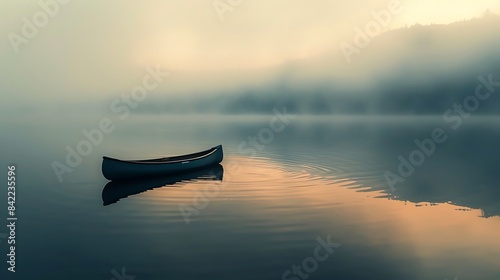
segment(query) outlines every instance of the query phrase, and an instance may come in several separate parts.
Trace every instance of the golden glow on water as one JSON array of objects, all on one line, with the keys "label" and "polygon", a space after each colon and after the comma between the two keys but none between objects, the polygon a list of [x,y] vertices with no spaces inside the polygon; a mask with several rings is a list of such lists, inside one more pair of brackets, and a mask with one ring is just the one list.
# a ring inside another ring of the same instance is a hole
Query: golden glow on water
[{"label": "golden glow on water", "polygon": [[[206,186],[218,186],[221,192],[214,198],[209,198],[209,205],[200,211],[199,220],[215,219],[216,216],[230,209],[229,215],[237,216],[240,223],[258,220],[261,223],[276,227],[275,231],[293,230],[310,225],[321,226],[320,231],[331,233],[338,236],[340,242],[362,242],[354,240],[341,240],[351,238],[355,239],[361,237],[366,246],[400,245],[404,248],[412,248],[408,253],[422,261],[422,265],[432,266],[433,262],[451,259],[471,264],[500,263],[500,240],[498,236],[500,229],[500,217],[482,218],[481,211],[448,204],[415,203],[378,198],[384,194],[375,192],[362,192],[352,186],[357,186],[356,181],[348,178],[326,178],[313,173],[314,169],[303,168],[299,170],[265,159],[229,158],[239,164],[233,173],[226,167],[223,183],[206,182],[182,183],[182,188],[164,188],[143,194],[144,199],[156,201],[150,207],[157,208],[173,207],[172,211],[176,211],[179,204],[192,205],[195,192],[202,193]],[[355,237],[341,233],[343,228],[356,228]]]}]

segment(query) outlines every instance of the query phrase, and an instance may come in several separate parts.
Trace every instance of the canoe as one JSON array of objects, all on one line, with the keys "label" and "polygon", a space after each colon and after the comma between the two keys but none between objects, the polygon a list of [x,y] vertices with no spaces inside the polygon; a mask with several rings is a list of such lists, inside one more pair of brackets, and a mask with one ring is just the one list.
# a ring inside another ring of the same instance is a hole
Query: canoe
[{"label": "canoe", "polygon": [[142,178],[134,178],[126,180],[114,181],[108,182],[102,190],[102,195],[103,205],[106,206],[115,203],[124,198],[162,187],[179,187],[181,182],[210,181],[222,181],[224,172],[223,167],[219,164],[204,168],[172,175],[165,175]]},{"label": "canoe", "polygon": [[109,180],[120,180],[141,177],[169,174],[175,174],[198,169],[206,167],[220,163],[223,158],[223,154],[222,145],[220,145],[204,151],[191,154],[154,159],[138,160],[124,160],[116,159],[104,156],[102,164],[102,172],[105,178]]}]

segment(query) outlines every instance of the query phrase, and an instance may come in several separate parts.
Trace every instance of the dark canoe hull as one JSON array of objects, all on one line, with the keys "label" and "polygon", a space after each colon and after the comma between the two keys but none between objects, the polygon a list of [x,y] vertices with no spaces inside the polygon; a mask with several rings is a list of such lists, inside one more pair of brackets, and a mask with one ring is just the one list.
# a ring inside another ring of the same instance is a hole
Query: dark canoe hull
[{"label": "dark canoe hull", "polygon": [[105,178],[109,180],[121,180],[140,177],[154,176],[168,174],[176,174],[184,172],[196,170],[220,163],[223,158],[223,153],[222,146],[220,145],[205,151],[187,155],[164,158],[148,160],[120,160],[107,157],[103,157],[102,172]]}]

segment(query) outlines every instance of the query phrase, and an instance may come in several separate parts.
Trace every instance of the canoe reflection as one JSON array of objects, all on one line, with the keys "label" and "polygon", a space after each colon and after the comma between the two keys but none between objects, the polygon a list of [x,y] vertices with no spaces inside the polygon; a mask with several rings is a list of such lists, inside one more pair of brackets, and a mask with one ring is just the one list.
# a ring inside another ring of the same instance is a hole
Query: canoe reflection
[{"label": "canoe reflection", "polygon": [[206,168],[178,174],[134,179],[122,181],[112,181],[106,184],[102,192],[102,198],[104,206],[118,202],[121,199],[129,196],[134,195],[150,190],[166,186],[170,186],[172,187],[176,184],[183,181],[204,180],[222,180],[224,171],[222,165],[218,164]]}]

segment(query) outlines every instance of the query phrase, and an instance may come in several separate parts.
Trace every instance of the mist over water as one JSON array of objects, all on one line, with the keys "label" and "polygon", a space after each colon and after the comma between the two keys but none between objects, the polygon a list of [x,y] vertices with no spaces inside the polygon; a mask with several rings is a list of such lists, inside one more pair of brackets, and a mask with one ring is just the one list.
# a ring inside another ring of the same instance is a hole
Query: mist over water
[{"label": "mist over water", "polygon": [[[391,31],[372,39],[367,47],[359,54],[353,54],[351,63],[347,62],[345,57],[335,51],[269,68],[241,71],[225,71],[208,74],[203,72],[194,74],[182,72],[184,82],[196,80],[196,85],[207,85],[201,88],[178,87],[181,80],[174,77],[165,82],[171,95],[152,94],[137,108],[136,113],[153,114],[169,113],[186,114],[268,114],[276,107],[286,107],[289,113],[316,115],[334,114],[341,115],[442,115],[456,103],[462,104],[468,96],[477,94],[479,86],[490,91],[500,83],[500,34],[497,27],[500,22],[500,16],[488,15],[482,18],[459,22],[448,25],[413,26]],[[480,110],[474,113],[484,115],[496,115],[500,110],[499,100],[495,95],[480,104]]]},{"label": "mist over water", "polygon": [[[4,259],[11,250],[0,229],[0,279],[128,279],[194,279],[427,279],[498,279],[500,258],[500,172],[500,115],[500,17],[498,4],[485,0],[451,5],[424,0],[402,2],[403,12],[390,15],[388,26],[377,36],[364,35],[365,27],[387,8],[387,1],[312,1],[242,2],[221,20],[213,4],[155,0],[147,3],[85,1],[62,6],[51,20],[15,52],[9,38],[0,44],[0,91],[5,100],[0,105],[1,165],[15,165],[17,190],[16,274],[7,273]],[[198,152],[222,144],[225,159],[218,165],[174,175],[110,182],[103,177],[101,169],[103,155],[120,159],[152,159]],[[29,21],[39,5],[0,3],[1,34],[22,33],[26,20],[18,15],[24,13]],[[339,47],[345,42],[359,50],[346,56]],[[0,173],[0,179],[7,183],[7,171]],[[487,5],[493,10],[478,17]]]}]

